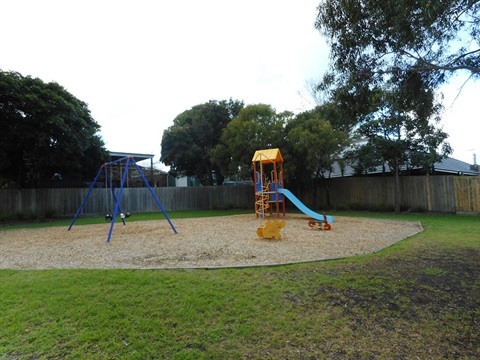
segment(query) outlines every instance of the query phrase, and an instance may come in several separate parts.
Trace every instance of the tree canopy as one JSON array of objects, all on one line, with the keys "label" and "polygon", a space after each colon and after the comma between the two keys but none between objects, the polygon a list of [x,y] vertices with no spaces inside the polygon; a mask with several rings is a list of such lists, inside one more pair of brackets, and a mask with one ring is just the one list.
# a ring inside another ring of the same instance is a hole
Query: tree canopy
[{"label": "tree canopy", "polygon": [[2,182],[14,182],[19,186],[36,186],[43,180],[49,180],[56,174],[64,179],[83,179],[93,177],[101,164],[108,160],[108,153],[104,147],[104,143],[98,133],[100,126],[91,116],[87,104],[77,99],[56,82],[44,83],[41,79],[23,76],[19,73],[0,71],[0,127],[2,128],[0,146],[0,166]]},{"label": "tree canopy", "polygon": [[256,104],[247,106],[240,111],[237,117],[232,120],[224,130],[221,137],[220,142],[211,153],[212,158],[223,173],[229,176],[238,176],[245,179],[250,177],[252,169],[252,157],[255,151],[260,149],[275,148],[282,148],[285,143],[283,128],[286,122],[293,114],[288,112],[277,114],[275,110],[270,105],[262,104]]},{"label": "tree canopy", "polygon": [[[175,119],[174,126],[165,133],[162,142],[162,160],[187,175],[196,175],[204,171],[211,175],[214,165],[216,172],[226,176],[248,177],[252,155],[255,150],[276,147],[282,148],[283,160],[292,159],[285,169],[285,179],[309,179],[326,176],[333,163],[344,155],[342,151],[349,142],[361,138],[363,147],[358,148],[354,163],[356,169],[360,172],[375,165],[387,163],[397,174],[400,168],[429,166],[449,154],[451,150],[440,124],[442,105],[436,90],[456,71],[464,71],[474,78],[480,77],[480,0],[418,0],[321,0],[317,12],[315,27],[327,37],[331,50],[331,66],[317,90],[321,90],[325,103],[311,111],[296,115],[290,112],[278,113],[271,106],[264,104],[249,105],[225,122],[218,138],[208,131],[195,132],[196,125],[189,110]],[[203,147],[205,133],[217,142]]]},{"label": "tree canopy", "polygon": [[243,102],[230,99],[231,100],[213,101],[194,106],[180,114],[175,118],[171,127],[164,131],[161,143],[161,155],[160,160],[170,167],[171,171],[175,173],[187,176],[196,176],[203,185],[214,185],[214,172],[219,178],[216,180],[221,184],[223,179],[218,167],[211,159],[210,154],[211,150],[219,143],[222,131],[234,117],[238,115],[243,106]]},{"label": "tree canopy", "polygon": [[[328,178],[331,171],[333,163],[340,158],[340,153],[350,142],[346,133],[340,130],[335,130],[332,126],[330,120],[322,114],[329,113],[328,105],[324,107],[320,106],[315,109],[298,114],[287,126],[286,130],[289,143],[289,151],[295,159],[295,167],[296,177],[299,181],[308,183],[308,179]],[[310,175],[305,178],[304,174]]]},{"label": "tree canopy", "polygon": [[[356,149],[355,168],[361,171],[376,165],[388,165],[396,177],[396,193],[398,193],[398,177],[400,170],[412,167],[428,167],[450,153],[451,149],[446,140],[448,136],[439,125],[442,107],[435,90],[447,80],[454,71],[465,71],[473,78],[480,77],[480,1],[466,0],[413,1],[407,0],[323,0],[319,6],[316,23],[317,29],[326,36],[330,45],[331,67],[318,88],[328,94],[328,100],[335,103],[344,124],[357,124],[353,127],[366,143]],[[395,210],[399,210],[399,201],[397,197]]]},{"label": "tree canopy", "polygon": [[372,77],[401,72],[421,72],[434,84],[438,85],[446,81],[451,73],[460,70],[470,73],[472,77],[480,78],[480,0],[439,0],[435,1],[425,0],[414,1],[406,0],[322,0],[318,8],[316,28],[327,37],[330,44],[332,64],[335,70],[346,74],[345,68],[359,80],[364,76]]}]

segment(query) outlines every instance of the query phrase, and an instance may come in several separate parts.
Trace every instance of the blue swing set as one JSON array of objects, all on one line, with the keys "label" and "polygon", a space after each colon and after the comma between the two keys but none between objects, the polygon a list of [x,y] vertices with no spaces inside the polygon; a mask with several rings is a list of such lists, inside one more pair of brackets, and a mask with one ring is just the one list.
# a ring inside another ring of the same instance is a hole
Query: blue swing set
[{"label": "blue swing set", "polygon": [[175,234],[177,234],[177,231],[174,226],[157,196],[155,194],[145,177],[143,173],[132,156],[128,156],[108,163],[103,164],[100,168],[85,197],[83,200],[81,205],[77,211],[68,229],[69,232],[81,212],[86,202],[101,174],[102,170],[106,169],[107,167],[120,162],[125,162],[125,171],[123,175],[121,185],[118,193],[118,197],[116,196],[112,181],[106,170],[106,181],[111,190],[113,198],[115,202],[115,206],[113,214],[107,214],[106,219],[111,221],[110,229],[107,238],[107,243],[109,243],[111,238],[116,217],[120,213],[122,222],[125,226],[125,218],[131,214],[121,212],[120,203],[130,164],[133,164],[140,175],[143,181],[146,186],[169,223]]}]

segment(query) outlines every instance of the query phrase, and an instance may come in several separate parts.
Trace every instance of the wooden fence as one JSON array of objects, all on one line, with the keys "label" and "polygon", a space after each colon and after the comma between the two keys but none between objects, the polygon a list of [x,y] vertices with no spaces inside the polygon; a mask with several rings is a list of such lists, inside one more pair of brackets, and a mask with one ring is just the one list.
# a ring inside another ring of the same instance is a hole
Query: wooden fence
[{"label": "wooden fence", "polygon": [[[399,178],[400,182],[400,204],[402,210],[443,212],[450,213],[480,213],[480,177],[440,176],[414,176],[408,177],[404,176]],[[309,205],[317,209],[328,208],[327,195],[329,195],[331,207],[339,209],[345,208],[381,210],[390,210],[394,208],[395,181],[394,177],[350,177],[344,178],[329,179],[325,181],[319,181],[316,190],[316,196],[309,198],[306,192],[305,199]]]},{"label": "wooden fence", "polygon": [[[72,216],[77,212],[86,196],[88,189],[68,189],[56,188],[54,189],[46,189],[0,190],[0,214],[28,217],[33,216]],[[254,191],[253,186],[223,186],[215,187],[165,187],[152,189],[159,201],[166,211],[195,209],[202,210],[240,208],[254,208]],[[134,213],[143,212],[160,211],[158,204],[147,188],[125,188],[122,193],[121,204],[121,211]],[[113,212],[115,204],[111,191],[104,189],[93,189],[86,200],[81,215],[98,215]]]},{"label": "wooden fence", "polygon": [[[402,210],[444,212],[449,213],[480,213],[480,177],[436,176],[400,177],[401,206]],[[290,189],[301,201],[314,210],[328,209],[327,194],[329,194],[331,207],[335,209],[353,209],[392,210],[394,206],[394,177],[350,177],[320,181],[315,189]],[[0,216],[71,216],[76,213],[87,193],[88,189],[48,189],[0,190]],[[196,209],[200,210],[237,208],[254,209],[254,187],[249,185],[241,186],[195,187],[184,187],[178,188],[170,187],[154,188],[153,190],[166,211]],[[121,210],[125,212],[141,212],[158,211],[159,207],[147,188],[125,188],[122,193]],[[84,206],[81,215],[96,215],[114,211],[114,202],[111,192],[104,189],[93,189]],[[287,208],[292,205],[287,200]]]}]

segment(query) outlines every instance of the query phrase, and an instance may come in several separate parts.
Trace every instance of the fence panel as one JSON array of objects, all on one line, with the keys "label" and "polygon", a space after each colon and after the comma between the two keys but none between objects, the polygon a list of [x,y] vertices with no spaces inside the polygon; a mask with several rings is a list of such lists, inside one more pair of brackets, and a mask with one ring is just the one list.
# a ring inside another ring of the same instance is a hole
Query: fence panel
[{"label": "fence panel", "polygon": [[[457,212],[479,212],[480,184],[480,177],[434,176],[413,176],[411,177],[400,177],[400,204],[402,208],[420,211]],[[337,178],[318,182],[317,189],[318,199],[306,199],[317,209],[323,209],[327,207],[326,194],[328,187],[330,196],[330,203],[333,208],[389,209],[394,207],[395,181],[394,177],[350,177],[346,178]]]},{"label": "fence panel", "polygon": [[342,178],[328,179],[327,182],[320,182],[320,187],[317,191],[321,196],[319,205],[324,208],[327,206],[326,195],[328,186],[330,200],[330,204],[334,207],[345,208],[343,207],[364,208],[385,208],[392,207],[394,203],[394,179],[385,177],[351,177],[347,178]]},{"label": "fence panel", "polygon": [[[0,215],[20,216],[27,217],[31,215],[42,216],[48,215],[65,216],[73,216],[80,207],[89,189],[75,188],[68,189],[62,188],[53,188],[51,189],[30,189],[18,190],[6,189],[0,190]],[[164,188],[153,188],[152,190],[166,211],[181,210],[199,210],[241,208],[254,208],[253,198],[254,190],[253,186],[245,186],[240,186]],[[148,188],[125,188],[122,192],[122,197],[120,203],[120,210],[124,212],[148,212],[161,210]],[[115,199],[111,190],[94,188],[86,200],[81,212],[82,215],[96,215],[114,211],[115,205]],[[115,196],[118,197],[118,188]]]},{"label": "fence panel", "polygon": [[432,211],[448,212],[452,213],[456,213],[455,204],[455,195],[454,180],[454,176],[430,176],[430,185],[432,200]]},{"label": "fence panel", "polygon": [[456,177],[454,186],[455,188],[456,199],[455,206],[457,212],[469,212],[480,213],[480,177]]},{"label": "fence panel", "polygon": [[[429,193],[430,193],[428,180],[424,177],[420,176],[414,177],[400,177],[400,200],[401,208],[410,209],[418,211],[424,211],[431,210],[431,205],[429,209]],[[394,204],[394,200],[392,197],[392,207]],[[394,191],[394,188],[391,190]]]},{"label": "fence panel", "polygon": [[[400,177],[401,205],[403,209],[422,210],[445,212],[467,212],[480,213],[480,177],[436,176],[417,176],[413,177]],[[333,179],[318,182],[316,189],[295,189],[294,193],[303,202],[314,210],[327,209],[327,188],[329,192],[330,203],[333,208],[356,208],[385,210],[393,209],[395,182],[393,177],[350,177]],[[66,216],[74,215],[87,194],[88,188],[54,188],[48,189],[0,190],[0,216],[43,216],[47,215]],[[152,189],[166,211],[196,209],[201,210],[239,208],[254,208],[254,187],[249,185],[241,186],[195,187],[184,187],[180,188],[166,187]],[[159,210],[158,205],[147,188],[124,188],[121,202],[121,211],[126,212],[146,212]],[[81,214],[86,215],[103,214],[114,210],[115,203],[111,190],[94,188],[87,200]]]}]

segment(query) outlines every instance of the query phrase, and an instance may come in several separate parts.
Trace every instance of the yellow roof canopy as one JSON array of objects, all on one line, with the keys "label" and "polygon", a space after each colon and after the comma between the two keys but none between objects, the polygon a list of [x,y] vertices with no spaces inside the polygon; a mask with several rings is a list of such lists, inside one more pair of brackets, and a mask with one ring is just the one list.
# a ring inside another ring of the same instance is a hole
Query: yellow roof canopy
[{"label": "yellow roof canopy", "polygon": [[283,159],[279,149],[275,148],[273,149],[257,150],[254,155],[252,159],[252,162],[270,163],[273,162],[283,162]]}]

